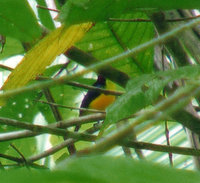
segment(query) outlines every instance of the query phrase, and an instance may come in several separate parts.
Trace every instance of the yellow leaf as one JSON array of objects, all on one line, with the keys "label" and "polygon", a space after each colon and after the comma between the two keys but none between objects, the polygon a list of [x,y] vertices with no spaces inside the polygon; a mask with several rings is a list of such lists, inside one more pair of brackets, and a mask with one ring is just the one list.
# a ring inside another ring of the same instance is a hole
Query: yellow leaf
[{"label": "yellow leaf", "polygon": [[79,41],[90,28],[92,27],[92,23],[83,23],[85,24],[75,25],[71,26],[68,28],[64,25],[52,32],[44,38],[29,51],[9,76],[7,80],[4,84],[2,88],[4,90],[8,90],[15,89],[21,87],[25,85],[31,80],[35,79],[35,77],[43,72],[47,66],[51,64],[57,56],[63,53],[72,46],[73,46],[75,42]]}]

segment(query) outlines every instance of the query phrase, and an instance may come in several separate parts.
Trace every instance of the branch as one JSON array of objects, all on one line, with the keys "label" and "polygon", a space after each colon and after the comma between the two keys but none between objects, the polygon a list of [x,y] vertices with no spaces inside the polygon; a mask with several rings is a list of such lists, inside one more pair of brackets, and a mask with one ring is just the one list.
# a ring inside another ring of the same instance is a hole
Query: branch
[{"label": "branch", "polygon": [[[121,22],[152,22],[152,20],[150,19],[141,19],[143,18],[130,19],[114,18],[109,18],[108,21]],[[198,16],[189,17],[181,18],[167,19],[164,21],[169,22],[174,22],[187,21],[198,18],[200,17],[200,15],[196,15]]]},{"label": "branch", "polygon": [[[76,47],[72,47],[64,53],[67,57],[82,65],[86,67],[88,67],[92,65],[94,65],[100,62],[97,58],[88,53],[83,51],[80,49]],[[109,65],[107,65],[103,67],[96,70],[95,71],[99,74],[103,75],[106,79],[107,78],[123,87],[125,87],[129,79],[130,79],[128,75],[125,73]]]},{"label": "branch", "polygon": [[2,154],[0,152],[0,157],[6,159],[17,162],[18,163],[22,163],[25,161],[21,158],[20,158],[8,155]]},{"label": "branch", "polygon": [[92,135],[84,134],[82,133],[72,132],[62,129],[49,126],[34,125],[29,123],[21,122],[16,120],[12,120],[7,118],[0,117],[0,124],[5,124],[7,125],[30,130],[35,133],[41,133],[39,134],[47,133],[56,135],[63,136],[70,138],[79,139],[89,141],[94,141],[96,138],[96,136]]},{"label": "branch", "polygon": [[[42,165],[39,165],[35,163],[29,161],[28,163],[26,159],[26,161],[23,160],[25,159],[21,157],[21,158],[16,157],[4,154],[1,154],[0,152],[0,157],[2,158],[16,162],[17,164],[14,165],[16,166],[20,166],[24,164],[26,164],[26,166],[30,166],[34,168],[46,169],[48,168]],[[5,167],[9,166],[13,166],[10,164],[8,165],[0,165],[1,166]]]},{"label": "branch", "polygon": [[[89,85],[82,84],[74,81],[68,81],[70,82],[66,82],[65,84],[77,87],[86,89],[100,92],[105,94],[108,95],[120,96],[120,95],[124,94],[124,92],[112,90],[105,89]],[[41,81],[47,80],[45,81],[52,80],[53,80],[53,78],[47,77],[39,76],[38,75],[37,80],[43,80]],[[128,81],[127,79],[126,82]]]},{"label": "branch", "polygon": [[74,86],[87,89],[90,90],[92,90],[100,92],[105,94],[108,95],[120,96],[121,95],[125,93],[123,92],[111,90],[109,90],[101,88],[96,87],[83,84],[81,84],[77,82],[67,82],[68,85]]},{"label": "branch", "polygon": [[80,110],[89,112],[98,113],[104,113],[105,115],[105,111],[92,109],[85,108],[71,107],[63,105],[50,102],[48,102],[40,100],[36,100],[36,101],[41,103],[51,105],[49,106],[54,106],[58,107],[65,108],[73,110]]},{"label": "branch", "polygon": [[14,69],[10,67],[2,64],[0,64],[0,68],[8,71],[12,71]]},{"label": "branch", "polygon": [[74,143],[75,141],[76,143],[76,140],[68,139],[59,144],[51,148],[50,148],[47,150],[39,154],[32,156],[29,158],[27,158],[27,162],[33,162],[41,159],[51,155],[68,146]]},{"label": "branch", "polygon": [[124,146],[131,148],[139,149],[143,149],[147,150],[163,152],[179,154],[186,155],[196,156],[200,156],[200,150],[191,148],[180,147],[165,145],[155,144],[143,142],[127,141],[122,142],[124,143],[120,143]]},{"label": "branch", "polygon": [[[29,158],[27,158],[27,162],[33,162],[46,157],[51,155],[68,146],[76,142],[78,140],[68,139],[59,144],[37,155],[33,156]],[[94,133],[100,129],[102,125],[102,123],[98,124],[90,128],[83,133],[86,133],[90,134]]]},{"label": "branch", "polygon": [[[97,121],[105,119],[105,114],[93,114],[91,115],[83,116],[78,118],[62,121],[52,124],[48,125],[48,127],[50,127],[65,128],[73,126],[85,124],[85,123]],[[42,133],[40,132],[35,132],[28,130],[21,130],[23,131],[19,131],[11,133],[10,132],[6,134],[1,134],[0,138],[0,142],[5,141],[17,139],[39,135]],[[12,124],[13,120],[11,119],[7,119],[7,121],[9,120]],[[0,120],[1,122],[1,117]]]}]

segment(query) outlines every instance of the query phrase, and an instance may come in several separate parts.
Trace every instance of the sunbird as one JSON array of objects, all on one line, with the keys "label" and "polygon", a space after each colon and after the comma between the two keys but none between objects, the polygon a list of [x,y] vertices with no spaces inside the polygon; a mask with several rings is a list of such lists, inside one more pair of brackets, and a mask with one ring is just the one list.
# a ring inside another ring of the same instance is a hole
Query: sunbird
[{"label": "sunbird", "polygon": [[[99,91],[95,90],[88,90],[87,94],[84,97],[80,106],[82,108],[94,109],[99,110],[105,111],[106,108],[115,101],[116,97],[113,95],[108,95],[104,94]],[[98,75],[98,77],[96,81],[92,86],[104,89],[110,90],[114,90],[115,88],[115,84],[108,80],[107,81],[103,75]],[[74,145],[75,144],[73,144],[68,147],[72,150],[70,150],[70,154],[74,154],[76,151]],[[81,110],[80,111],[79,115],[82,116],[89,114],[91,112]],[[75,131],[78,131],[80,127],[81,126],[76,126]]]}]

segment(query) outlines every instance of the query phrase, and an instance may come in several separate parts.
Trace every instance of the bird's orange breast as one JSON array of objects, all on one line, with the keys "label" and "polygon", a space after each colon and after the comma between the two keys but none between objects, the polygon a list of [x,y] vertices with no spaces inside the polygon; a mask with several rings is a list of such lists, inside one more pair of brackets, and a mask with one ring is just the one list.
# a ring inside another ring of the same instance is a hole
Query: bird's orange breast
[{"label": "bird's orange breast", "polygon": [[104,110],[111,104],[115,101],[116,97],[112,95],[108,95],[102,94],[100,95],[94,100],[90,103],[89,108],[100,110]]}]

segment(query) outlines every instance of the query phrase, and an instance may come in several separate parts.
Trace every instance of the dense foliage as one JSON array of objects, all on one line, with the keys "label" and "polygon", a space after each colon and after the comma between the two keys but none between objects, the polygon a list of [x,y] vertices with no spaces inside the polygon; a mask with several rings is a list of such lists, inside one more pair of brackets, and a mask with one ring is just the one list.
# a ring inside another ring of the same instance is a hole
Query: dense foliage
[{"label": "dense foliage", "polygon": [[[200,163],[196,157],[200,155],[198,134],[200,134],[199,112],[200,74],[200,46],[199,15],[200,2],[196,0],[159,1],[137,0],[53,0],[49,1],[41,0],[30,1],[22,0],[0,0],[0,42],[1,46],[0,61],[0,72],[2,79],[2,86],[0,96],[0,181],[5,182],[64,182],[179,182],[199,182],[200,176],[198,172],[178,169],[199,169]],[[85,93],[89,90],[99,90],[91,87],[99,73],[116,85],[116,90],[101,90],[105,94],[116,95],[116,101],[106,109],[106,113],[91,113],[86,116],[79,116],[80,104]],[[73,142],[76,146],[77,152],[71,156],[68,148]],[[81,129],[77,132],[73,132],[76,125],[81,125]],[[53,3],[54,9],[48,7]]]}]

